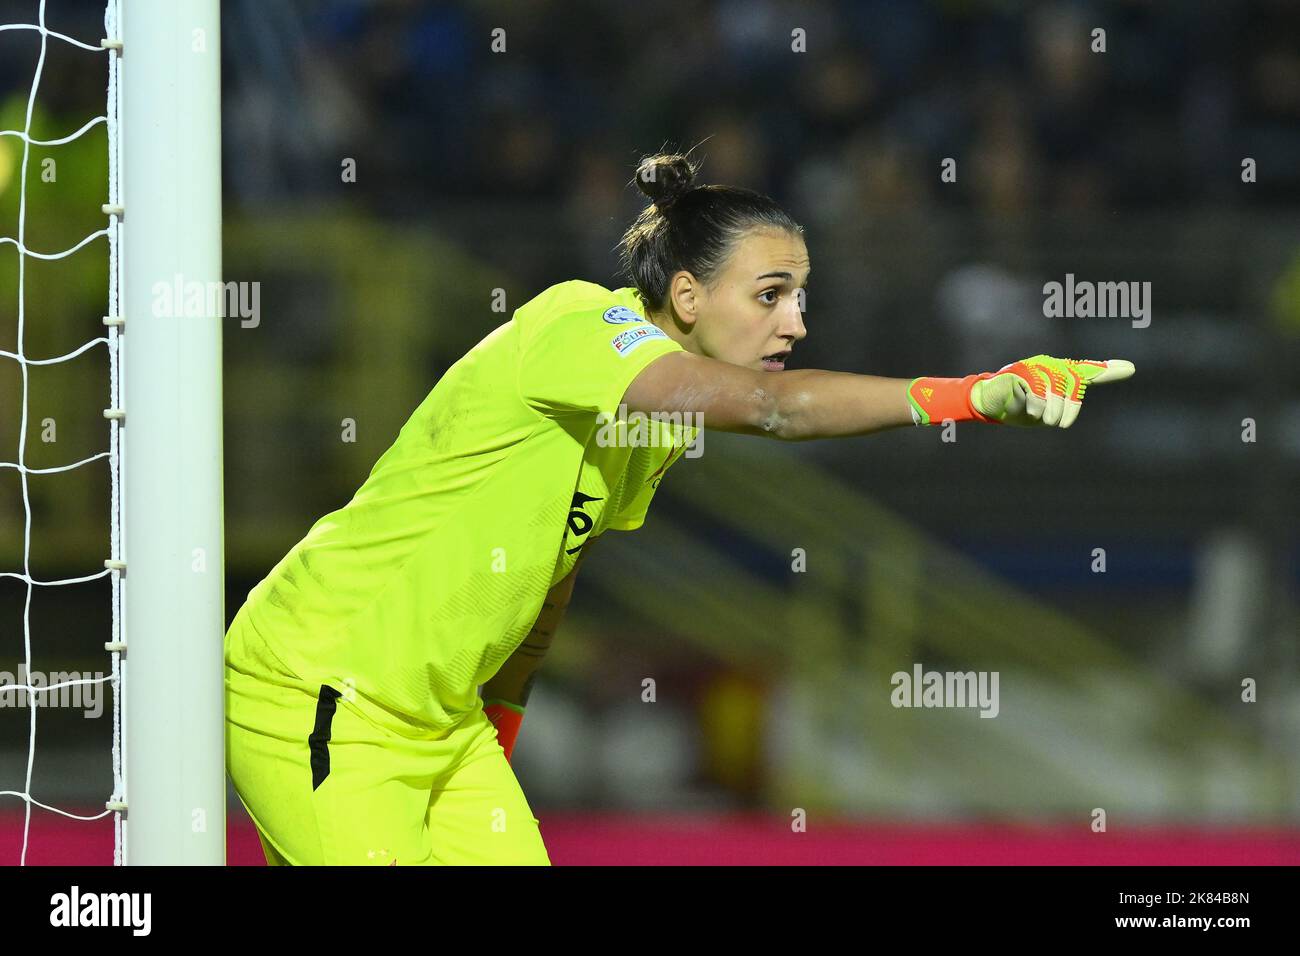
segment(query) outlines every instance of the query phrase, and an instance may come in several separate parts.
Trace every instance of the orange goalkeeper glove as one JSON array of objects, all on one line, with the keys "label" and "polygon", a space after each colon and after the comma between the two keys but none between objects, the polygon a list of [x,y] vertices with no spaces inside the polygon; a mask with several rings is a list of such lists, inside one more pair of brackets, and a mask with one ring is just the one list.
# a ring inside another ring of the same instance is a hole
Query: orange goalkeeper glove
[{"label": "orange goalkeeper glove", "polygon": [[524,711],[523,707],[498,698],[484,699],[484,712],[497,730],[497,737],[508,763],[522,722]]},{"label": "orange goalkeeper glove", "polygon": [[960,379],[923,377],[912,380],[907,390],[914,424],[939,424],[946,420],[1008,424],[1025,427],[1042,425],[1068,428],[1077,417],[1088,385],[1127,379],[1135,372],[1132,362],[1118,359],[1104,361],[1060,359],[1044,355],[1038,355],[1005,366],[997,372],[972,375]]}]

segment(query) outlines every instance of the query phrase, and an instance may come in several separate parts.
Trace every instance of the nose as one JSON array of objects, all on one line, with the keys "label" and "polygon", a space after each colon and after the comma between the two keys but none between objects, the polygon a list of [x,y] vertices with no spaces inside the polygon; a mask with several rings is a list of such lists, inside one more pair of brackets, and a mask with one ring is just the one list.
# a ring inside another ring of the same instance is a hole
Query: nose
[{"label": "nose", "polygon": [[792,299],[790,307],[784,315],[778,335],[789,340],[792,344],[805,338],[807,333],[803,318],[803,312],[797,299]]}]

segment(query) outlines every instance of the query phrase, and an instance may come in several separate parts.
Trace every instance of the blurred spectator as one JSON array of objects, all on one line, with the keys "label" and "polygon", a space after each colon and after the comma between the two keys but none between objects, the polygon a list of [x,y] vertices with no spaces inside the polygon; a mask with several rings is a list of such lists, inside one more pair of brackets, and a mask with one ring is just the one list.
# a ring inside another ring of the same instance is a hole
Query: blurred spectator
[{"label": "blurred spectator", "polygon": [[[954,9],[940,2],[721,2],[666,0],[649,13],[630,3],[426,3],[419,0],[334,0],[321,4],[290,3],[260,23],[261,42],[226,48],[228,197],[253,203],[273,193],[338,197],[337,163],[322,161],[320,150],[358,158],[360,174],[348,195],[388,212],[411,210],[413,201],[443,198],[563,199],[581,205],[625,180],[640,153],[701,142],[706,178],[799,197],[811,218],[839,218],[852,206],[914,204],[926,195],[1002,216],[1039,208],[1099,213],[1115,206],[1152,207],[1196,198],[1296,200],[1300,183],[1300,7],[1277,0],[1221,5],[1056,0],[1028,6],[983,1]],[[1260,189],[1234,190],[1241,155],[1261,163]],[[945,192],[937,171],[946,156],[970,175]],[[247,0],[226,6],[231,19],[255,18],[260,7]],[[248,80],[267,75],[285,78],[283,89]],[[1104,53],[1093,49],[1096,29],[1106,30]]]}]

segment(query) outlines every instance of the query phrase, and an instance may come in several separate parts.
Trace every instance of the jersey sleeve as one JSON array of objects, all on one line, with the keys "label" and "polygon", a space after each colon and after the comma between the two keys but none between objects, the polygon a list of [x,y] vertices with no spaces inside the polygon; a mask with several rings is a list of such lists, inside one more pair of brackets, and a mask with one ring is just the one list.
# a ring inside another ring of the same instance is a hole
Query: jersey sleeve
[{"label": "jersey sleeve", "polygon": [[646,519],[649,507],[660,482],[656,479],[644,482],[641,487],[629,489],[629,495],[617,512],[606,518],[606,528],[621,531],[632,531],[641,527]]},{"label": "jersey sleeve", "polygon": [[671,337],[634,311],[613,300],[554,310],[549,314],[533,315],[521,325],[518,364],[518,387],[521,398],[538,413],[550,417],[579,413],[604,413],[615,417],[625,392],[637,375],[654,360],[671,352],[684,350]]},{"label": "jersey sleeve", "polygon": [[631,504],[617,514],[607,519],[606,527],[611,530],[626,531],[634,531],[643,525],[648,513],[650,502],[653,497],[655,489],[647,487],[645,491],[637,495]]},{"label": "jersey sleeve", "polygon": [[682,457],[699,432],[699,428],[689,427],[678,433],[684,444],[675,447],[659,467],[646,475],[624,474],[625,487],[620,489],[619,504],[615,512],[606,518],[606,527],[613,530],[632,531],[641,527],[646,519],[649,507],[662,479],[671,465]]}]

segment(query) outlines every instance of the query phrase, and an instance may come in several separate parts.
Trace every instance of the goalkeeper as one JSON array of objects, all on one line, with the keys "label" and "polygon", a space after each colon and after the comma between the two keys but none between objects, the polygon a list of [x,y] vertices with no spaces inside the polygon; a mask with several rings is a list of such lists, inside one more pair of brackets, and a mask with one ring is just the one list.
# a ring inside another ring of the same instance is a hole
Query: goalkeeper
[{"label": "goalkeeper", "polygon": [[664,474],[699,432],[682,421],[652,420],[658,441],[630,441],[626,415],[690,412],[709,428],[789,441],[863,435],[895,427],[967,421],[1018,426],[1069,428],[1075,421],[1089,387],[1132,375],[1128,361],[1075,361],[1039,355],[966,377],[891,378],[784,367],[806,330],[800,306],[811,268],[801,228],[768,197],[733,187],[694,184],[696,169],[684,155],[660,155],[643,160],[635,180],[650,201],[622,239],[621,255],[630,285],[613,291],[582,280],[554,285],[527,303],[450,368],[413,414],[347,505],[322,517],[250,593],[225,636],[228,766],[237,791],[256,825],[270,864],[548,864],[539,826],[509,764],[534,678],[565,612],[580,562],[600,533],[638,529]]}]

